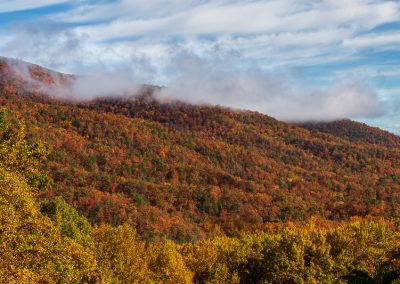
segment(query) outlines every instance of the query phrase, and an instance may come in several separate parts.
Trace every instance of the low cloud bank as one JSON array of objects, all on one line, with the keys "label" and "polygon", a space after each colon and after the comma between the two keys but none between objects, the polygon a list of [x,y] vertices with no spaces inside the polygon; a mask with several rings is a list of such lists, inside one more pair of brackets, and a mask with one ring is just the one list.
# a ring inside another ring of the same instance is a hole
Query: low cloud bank
[{"label": "low cloud bank", "polygon": [[292,74],[283,72],[265,71],[258,69],[248,69],[228,63],[224,60],[204,60],[198,57],[189,56],[178,59],[172,69],[177,71],[177,75],[169,83],[167,88],[161,90],[159,96],[163,98],[173,98],[195,104],[217,104],[234,108],[255,110],[285,121],[326,121],[344,118],[375,117],[383,115],[385,111],[385,106],[379,99],[378,94],[370,87],[357,80],[341,80],[330,86],[311,88],[303,86],[301,77]]},{"label": "low cloud bank", "polygon": [[141,86],[132,78],[128,74],[117,72],[105,72],[103,73],[99,73],[92,75],[79,77],[72,81],[69,87],[74,98],[78,100],[85,101],[91,100],[96,98],[107,97],[115,97],[128,96],[137,93]]},{"label": "low cloud bank", "polygon": [[[255,110],[285,121],[327,121],[344,118],[368,118],[382,116],[387,109],[374,90],[366,84],[356,80],[340,80],[334,84],[329,86],[311,88],[304,86],[301,76],[286,72],[267,71],[255,68],[250,69],[240,65],[226,58],[212,58],[206,59],[191,55],[184,54],[174,58],[171,62],[165,65],[163,72],[169,75],[166,87],[157,92],[155,96],[160,100],[175,99],[194,104],[205,104],[220,105],[240,109]],[[146,65],[115,68],[111,71],[99,70],[88,76],[78,76],[66,84],[61,81],[57,73],[52,73],[54,84],[50,85],[39,82],[32,77],[26,64],[13,62],[10,66],[29,82],[40,86],[41,90],[54,97],[67,98],[84,101],[91,100],[98,97],[127,96],[137,93],[144,78],[150,78],[151,68],[142,68]]]}]

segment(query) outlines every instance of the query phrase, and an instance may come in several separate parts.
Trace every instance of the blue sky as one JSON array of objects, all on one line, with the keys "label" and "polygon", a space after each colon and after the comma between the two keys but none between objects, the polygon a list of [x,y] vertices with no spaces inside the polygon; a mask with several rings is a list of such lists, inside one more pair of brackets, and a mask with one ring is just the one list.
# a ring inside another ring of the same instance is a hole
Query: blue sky
[{"label": "blue sky", "polygon": [[0,55],[22,59],[66,72],[84,74],[109,73],[118,76],[122,74],[129,80],[171,86],[167,95],[193,102],[207,102],[260,111],[284,120],[330,119],[350,117],[400,134],[400,1],[352,0],[272,0],[266,1],[208,0],[103,0],[99,1],[89,0],[1,0],[0,5]]}]

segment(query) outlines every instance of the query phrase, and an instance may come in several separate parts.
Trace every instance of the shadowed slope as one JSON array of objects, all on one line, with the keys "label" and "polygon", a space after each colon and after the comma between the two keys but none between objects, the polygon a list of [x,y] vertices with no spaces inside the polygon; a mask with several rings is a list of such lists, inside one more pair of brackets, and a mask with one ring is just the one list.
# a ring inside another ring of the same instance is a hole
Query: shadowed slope
[{"label": "shadowed slope", "polygon": [[340,121],[326,122],[318,122],[302,123],[297,125],[305,128],[309,130],[316,130],[336,136],[350,141],[363,143],[367,143],[390,147],[400,147],[400,137],[388,132],[375,127],[372,127],[365,124],[349,120],[338,120]]}]

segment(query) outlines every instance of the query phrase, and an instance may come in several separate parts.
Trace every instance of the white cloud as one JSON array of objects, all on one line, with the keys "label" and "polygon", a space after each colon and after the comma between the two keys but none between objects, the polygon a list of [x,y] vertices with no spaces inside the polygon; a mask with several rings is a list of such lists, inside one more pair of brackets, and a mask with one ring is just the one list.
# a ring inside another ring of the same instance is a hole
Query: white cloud
[{"label": "white cloud", "polygon": [[[34,25],[30,27],[9,29],[3,36],[1,51],[5,54],[47,64],[51,60],[49,66],[58,68],[68,66],[69,70],[74,71],[85,65],[128,60],[132,57],[146,57],[156,64],[163,64],[169,55],[171,49],[180,48],[196,54],[204,54],[223,51],[236,53],[245,60],[257,61],[271,68],[277,67],[310,65],[356,59],[359,50],[372,44],[377,48],[397,48],[398,35],[359,35],[378,25],[390,22],[400,18],[400,5],[399,1],[345,0],[327,0],[309,1],[303,0],[241,1],[171,0],[152,0],[91,1],[79,0],[80,5],[64,13],[49,16],[54,21],[82,22],[88,21],[93,23],[60,28],[47,34],[48,28]],[[100,20],[103,24],[95,24]]]},{"label": "white cloud", "polygon": [[209,1],[187,0],[159,0],[155,1],[147,0],[120,0],[111,2],[107,1],[101,1],[85,3],[81,3],[73,10],[57,14],[51,17],[52,19],[67,22],[96,22],[100,20],[114,19],[116,18],[127,17],[135,19],[144,19],[162,17],[189,9]]},{"label": "white cloud", "polygon": [[5,56],[18,58],[44,65],[51,68],[62,69],[66,66],[70,68],[77,63],[86,61],[84,59],[90,58],[90,52],[84,49],[85,42],[85,38],[77,36],[73,31],[66,29],[61,25],[54,23],[38,23],[35,25],[29,25],[29,24],[9,26],[8,31],[11,35],[3,38],[3,42],[1,48],[1,53]]},{"label": "white cloud", "polygon": [[400,2],[375,2],[359,0],[353,1],[335,1],[329,0],[312,2],[308,1],[282,0],[276,1],[253,1],[229,2],[219,1],[196,5],[181,12],[170,13],[164,16],[151,16],[147,18],[123,17],[105,24],[91,25],[77,28],[77,33],[85,33],[97,40],[108,40],[122,37],[137,36],[188,36],[214,34],[220,35],[227,34],[287,33],[292,33],[309,30],[336,29],[342,26],[357,31],[367,30],[379,24],[397,20],[399,16]]},{"label": "white cloud", "polygon": [[197,104],[202,103],[218,104],[235,108],[256,110],[286,121],[330,120],[353,117],[376,117],[384,114],[384,105],[379,99],[378,94],[371,88],[361,82],[350,80],[340,81],[331,86],[316,88],[304,87],[299,78],[290,73],[270,72],[254,69],[241,69],[227,58],[204,60],[196,57],[186,55],[178,58],[174,69],[178,74],[159,95],[162,98],[173,98]]},{"label": "white cloud", "polygon": [[378,47],[380,49],[384,49],[389,47],[392,49],[400,49],[400,32],[392,32],[394,33],[376,34],[369,34],[353,38],[346,39],[342,42],[344,47],[349,47],[355,49],[374,48]]},{"label": "white cloud", "polygon": [[[74,10],[65,15],[70,21],[83,20],[82,16],[87,16],[86,20],[96,21],[105,17],[95,13],[106,13],[110,20],[99,24],[90,24],[76,27],[75,34],[88,36],[93,42],[107,44],[112,48],[123,45],[132,50],[131,46],[143,45],[142,51],[146,46],[165,45],[161,50],[166,50],[166,46],[173,47],[177,44],[186,48],[192,47],[191,52],[206,53],[215,50],[229,50],[239,54],[245,59],[268,62],[270,68],[288,65],[310,65],[355,59],[362,43],[367,43],[360,35],[379,25],[392,22],[400,18],[400,2],[394,1],[355,0],[351,1],[337,0],[302,1],[295,0],[251,1],[188,1],[183,4],[181,0],[176,0],[170,5],[163,5],[164,1],[137,1],[123,0],[116,3],[93,6],[89,6],[90,10]],[[394,48],[394,44],[384,46]]]},{"label": "white cloud", "polygon": [[23,0],[2,0],[0,3],[0,13],[13,12],[17,11],[33,9],[51,5],[59,4],[61,3],[68,2],[68,0],[29,0],[31,1]]},{"label": "white cloud", "polygon": [[[234,108],[255,110],[286,121],[308,121],[312,120],[325,121],[344,118],[378,117],[384,114],[384,105],[374,90],[368,86],[358,81],[350,79],[336,82],[334,85],[317,88],[304,87],[301,77],[296,73],[265,71],[255,68],[242,68],[236,58],[227,56],[205,59],[194,55],[183,53],[175,57],[165,64],[163,73],[170,73],[168,85],[155,95],[160,99],[176,99],[195,104],[216,104]],[[113,70],[97,69],[92,75],[79,77],[67,88],[60,84],[49,87],[36,82],[43,90],[53,96],[72,98],[79,100],[90,100],[97,97],[128,96],[135,94],[141,83],[146,80],[145,75],[151,76],[155,71],[149,62],[143,60],[129,63]],[[30,76],[25,64],[19,64],[15,62],[12,68],[18,68],[20,74],[24,74],[29,82],[35,81]]]}]

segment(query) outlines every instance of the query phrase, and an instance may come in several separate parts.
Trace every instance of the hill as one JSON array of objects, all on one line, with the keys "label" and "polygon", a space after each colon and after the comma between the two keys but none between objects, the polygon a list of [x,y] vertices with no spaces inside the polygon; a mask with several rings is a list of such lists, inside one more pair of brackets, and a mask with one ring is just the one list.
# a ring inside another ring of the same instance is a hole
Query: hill
[{"label": "hill", "polygon": [[[68,87],[69,83],[73,81],[76,77],[72,75],[65,74],[53,71],[34,64],[15,59],[0,57],[0,85],[4,95],[5,94],[14,96],[35,98],[37,100],[48,100],[53,98],[53,94],[58,99],[68,99],[68,96],[73,95],[69,92]],[[47,94],[44,97],[43,94]]]},{"label": "hill", "polygon": [[[51,154],[44,168],[54,180],[49,189],[40,193],[41,197],[49,200],[60,195],[94,224],[107,223],[115,225],[128,223],[135,227],[141,237],[148,240],[166,237],[180,241],[202,239],[223,232],[229,235],[237,235],[241,232],[263,228],[271,223],[301,220],[314,216],[338,222],[354,216],[367,216],[398,217],[400,196],[400,148],[396,146],[397,137],[385,132],[348,121],[357,132],[349,131],[343,126],[334,132],[335,127],[307,129],[296,125],[284,123],[262,114],[248,111],[237,111],[215,106],[194,106],[179,102],[160,103],[154,97],[155,88],[145,87],[133,98],[104,98],[86,102],[59,100],[54,92],[60,86],[55,79],[45,79],[48,73],[51,78],[61,78],[64,86],[75,77],[52,72],[36,66],[27,69],[43,75],[26,82],[26,77],[10,75],[9,64],[2,64],[0,79],[0,103],[13,117],[25,120],[29,140],[43,140],[48,146]],[[43,92],[43,81],[49,88]],[[375,139],[367,138],[373,131]]]},{"label": "hill", "polygon": [[321,132],[328,133],[333,135],[353,142],[357,142],[373,144],[382,146],[393,147],[400,147],[400,137],[391,133],[382,130],[378,128],[369,126],[365,124],[349,120],[338,120],[340,121],[326,122],[316,122],[302,123],[297,125],[305,128],[309,130],[316,130]]},{"label": "hill", "polygon": [[[51,81],[42,82],[31,75],[17,76],[8,64],[0,74],[0,95],[0,255],[0,283],[267,283],[397,283],[400,273],[400,229],[398,217],[399,165],[399,148],[373,144],[362,140],[355,142],[315,130],[311,131],[278,121],[262,114],[246,111],[236,112],[222,107],[192,106],[179,102],[159,103],[154,97],[157,88],[145,85],[135,97],[100,99],[83,103],[51,92],[69,84],[76,77],[68,76],[64,86]],[[28,63],[25,70],[58,76],[64,76]]]}]

